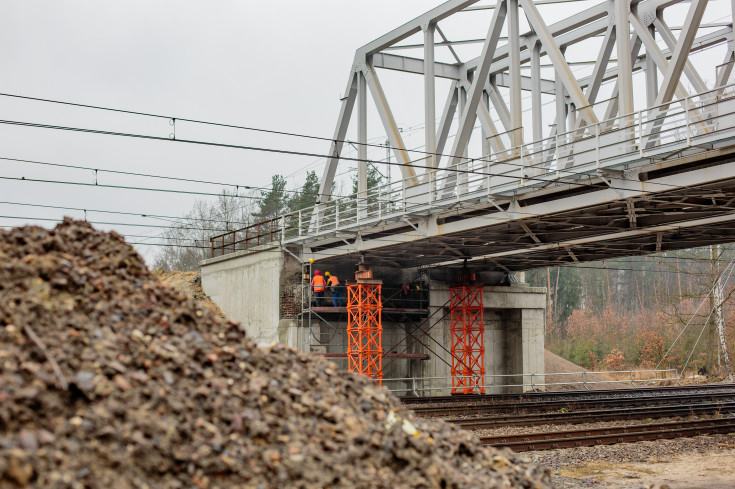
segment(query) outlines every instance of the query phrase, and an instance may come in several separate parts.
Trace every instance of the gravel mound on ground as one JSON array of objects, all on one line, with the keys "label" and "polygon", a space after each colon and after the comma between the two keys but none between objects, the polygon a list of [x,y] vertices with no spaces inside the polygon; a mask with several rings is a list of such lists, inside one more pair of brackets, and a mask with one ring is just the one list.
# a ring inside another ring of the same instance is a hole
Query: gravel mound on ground
[{"label": "gravel mound on ground", "polygon": [[160,269],[153,271],[154,276],[165,285],[181,290],[190,295],[195,299],[197,303],[210,310],[216,315],[222,317],[226,317],[217,304],[212,301],[210,297],[205,294],[201,285],[201,276],[200,272],[194,271],[180,271],[174,270],[167,273]]},{"label": "gravel mound on ground", "polygon": [[391,488],[436,487],[459,488],[550,487],[548,471],[529,464],[522,456],[479,446],[475,436],[440,422],[417,421],[390,394],[363,377],[336,373],[334,366],[281,345],[261,348],[245,338],[238,324],[221,319],[183,292],[158,283],[134,250],[117,234],[97,232],[88,223],[66,220],[52,231],[31,226],[0,232],[0,488],[209,488],[378,487]]}]

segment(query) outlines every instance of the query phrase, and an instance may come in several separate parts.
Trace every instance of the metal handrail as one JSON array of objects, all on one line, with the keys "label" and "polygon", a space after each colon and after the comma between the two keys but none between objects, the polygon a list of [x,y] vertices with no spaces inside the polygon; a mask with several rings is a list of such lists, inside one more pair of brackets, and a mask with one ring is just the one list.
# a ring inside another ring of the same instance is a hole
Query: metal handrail
[{"label": "metal handrail", "polygon": [[[384,387],[394,382],[411,382],[411,387],[405,388],[388,388],[393,393],[411,393],[418,397],[420,392],[446,391],[452,388],[452,379],[468,379],[472,381],[471,387],[487,391],[492,388],[529,388],[533,390],[541,387],[582,385],[587,391],[590,385],[623,383],[635,386],[636,382],[643,383],[674,381],[680,385],[680,378],[678,369],[645,369],[641,370],[564,372],[512,374],[487,374],[483,376],[444,376],[422,377],[382,378]],[[582,376],[582,381],[556,382],[545,382],[545,377],[552,376],[578,376]],[[606,375],[625,375],[629,378],[623,380],[588,380],[587,376]],[[493,383],[488,383],[488,379],[496,379],[508,378],[524,378],[522,382],[503,383],[499,384]],[[643,380],[633,378],[637,374],[651,374]],[[652,378],[657,374],[665,374],[663,378]],[[540,378],[544,378],[544,382],[535,382]],[[668,377],[668,373],[674,373],[673,377]],[[477,382],[481,377],[485,382]],[[524,381],[528,378],[529,382]]]},{"label": "metal handrail", "polygon": [[[253,240],[255,241],[255,246],[259,246],[263,244],[269,244],[280,240],[285,236],[287,231],[294,228],[286,225],[287,219],[295,214],[287,214],[269,220],[256,223],[249,226],[214,236],[210,238],[211,252],[211,257],[216,256],[215,251],[221,251],[220,255],[249,249]],[[245,238],[237,239],[238,233]]]}]

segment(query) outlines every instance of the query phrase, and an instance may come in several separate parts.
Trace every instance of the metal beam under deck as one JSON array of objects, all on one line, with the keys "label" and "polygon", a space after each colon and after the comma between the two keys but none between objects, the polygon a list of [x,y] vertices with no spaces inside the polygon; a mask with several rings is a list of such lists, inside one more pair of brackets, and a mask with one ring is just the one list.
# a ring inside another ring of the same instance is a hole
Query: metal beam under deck
[{"label": "metal beam under deck", "polygon": [[679,158],[599,180],[590,178],[585,185],[569,186],[525,196],[519,201],[504,205],[502,211],[488,203],[464,214],[444,214],[416,221],[416,226],[329,242],[325,241],[304,250],[306,256],[327,264],[352,264],[362,259],[377,266],[388,261],[406,268],[429,266],[463,266],[465,261],[485,269],[518,271],[542,267],[636,255],[735,241],[735,147],[724,151],[711,151],[706,158]]}]

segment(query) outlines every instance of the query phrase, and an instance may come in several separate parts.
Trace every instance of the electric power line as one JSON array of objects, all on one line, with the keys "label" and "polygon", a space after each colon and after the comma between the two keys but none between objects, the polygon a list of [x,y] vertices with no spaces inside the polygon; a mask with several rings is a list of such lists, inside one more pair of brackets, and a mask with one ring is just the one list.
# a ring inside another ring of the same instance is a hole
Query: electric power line
[{"label": "electric power line", "polygon": [[148,218],[171,219],[176,220],[189,220],[201,222],[210,222],[230,224],[241,224],[248,225],[249,223],[245,222],[224,220],[222,219],[210,219],[202,217],[169,216],[146,213],[139,213],[107,210],[103,210],[88,208],[69,207],[49,205],[35,204],[14,202],[4,201],[0,201],[0,205],[10,205],[67,210],[71,210],[83,212],[115,214],[141,217]]},{"label": "electric power line", "polygon": [[[51,166],[58,167],[81,170],[92,171],[96,173],[107,173],[150,178],[160,179],[221,186],[226,187],[234,187],[237,189],[267,191],[271,191],[273,187],[262,187],[246,185],[241,185],[232,183],[214,182],[210,181],[177,177],[113,170],[109,170],[90,167],[39,161],[6,157],[0,157],[0,160],[39,165]],[[298,190],[288,190],[284,189],[283,191],[289,193],[298,193]]]}]

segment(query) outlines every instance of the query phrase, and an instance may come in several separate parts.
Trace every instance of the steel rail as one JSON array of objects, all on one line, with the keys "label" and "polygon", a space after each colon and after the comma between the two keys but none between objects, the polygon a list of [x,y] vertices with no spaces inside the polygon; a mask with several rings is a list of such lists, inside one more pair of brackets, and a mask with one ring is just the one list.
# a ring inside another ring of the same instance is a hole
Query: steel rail
[{"label": "steel rail", "polygon": [[708,434],[725,434],[735,432],[735,418],[722,418],[718,419],[657,423],[588,429],[495,436],[480,437],[481,444],[510,448],[517,452],[523,451],[540,450],[622,443],[696,436]]},{"label": "steel rail", "polygon": [[525,426],[555,424],[568,424],[597,422],[632,419],[672,417],[729,413],[735,413],[735,402],[714,402],[673,406],[655,407],[620,408],[611,410],[600,410],[569,412],[498,415],[490,417],[484,417],[453,419],[446,419],[445,421],[459,426],[465,429],[487,429],[505,426]]},{"label": "steel rail", "polygon": [[442,416],[501,413],[511,410],[518,412],[547,412],[562,409],[570,411],[582,409],[607,409],[621,407],[630,407],[644,405],[669,405],[673,404],[714,402],[729,399],[735,400],[735,390],[730,392],[718,392],[695,394],[663,394],[634,397],[585,399],[577,400],[555,400],[528,402],[503,402],[492,404],[485,403],[468,405],[464,404],[438,407],[417,407],[413,409],[415,414],[427,417]]},{"label": "steel rail", "polygon": [[735,389],[735,384],[700,384],[702,385],[664,386],[620,389],[561,391],[548,391],[528,392],[521,394],[480,394],[422,397],[401,397],[401,402],[405,405],[436,403],[445,403],[454,404],[467,401],[484,402],[493,402],[497,400],[514,400],[519,401],[549,398],[560,399],[585,398],[593,398],[607,396],[623,397],[645,395],[656,392],[666,393],[671,392],[682,392],[707,390],[714,391]]}]

